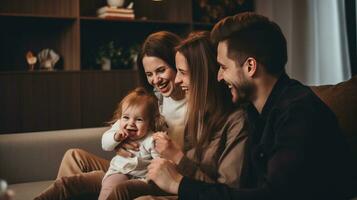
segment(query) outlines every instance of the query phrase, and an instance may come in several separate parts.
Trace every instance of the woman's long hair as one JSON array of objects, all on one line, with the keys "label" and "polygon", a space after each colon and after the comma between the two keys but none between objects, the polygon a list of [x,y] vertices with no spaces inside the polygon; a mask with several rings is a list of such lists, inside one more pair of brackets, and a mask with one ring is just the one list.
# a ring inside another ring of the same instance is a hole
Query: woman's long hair
[{"label": "woman's long hair", "polygon": [[210,142],[215,134],[222,126],[233,109],[230,93],[226,85],[217,81],[217,77],[219,66],[216,60],[216,47],[211,43],[208,32],[195,32],[197,33],[192,33],[175,49],[179,52],[186,58],[190,73],[190,85],[188,103],[186,134],[190,143],[189,145],[196,148],[195,153],[195,157],[198,162],[202,159],[202,151]]}]

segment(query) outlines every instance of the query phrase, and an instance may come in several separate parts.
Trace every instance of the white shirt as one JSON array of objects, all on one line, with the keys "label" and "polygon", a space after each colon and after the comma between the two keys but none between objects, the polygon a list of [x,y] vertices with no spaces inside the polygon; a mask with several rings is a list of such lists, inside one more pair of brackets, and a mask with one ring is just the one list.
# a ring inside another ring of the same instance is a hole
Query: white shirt
[{"label": "white shirt", "polygon": [[[110,163],[110,167],[104,177],[103,180],[110,175],[119,173],[122,174],[127,174],[132,176],[136,178],[145,178],[147,171],[147,167],[150,163],[153,158],[159,157],[159,154],[154,150],[154,144],[152,136],[152,131],[145,136],[145,137],[135,141],[139,143],[139,151],[135,151],[129,150],[134,156],[128,158],[117,155],[113,157]],[[114,137],[115,133],[120,129],[120,120],[118,120],[111,128],[103,134],[102,141],[102,147],[104,150],[111,151],[121,142],[115,142]]]},{"label": "white shirt", "polygon": [[165,118],[166,122],[168,125],[168,129],[167,131],[170,138],[176,142],[183,148],[184,130],[186,122],[187,103],[187,99],[183,99],[178,101],[174,100],[170,97],[163,97],[162,104],[160,107],[160,111],[161,113]]}]

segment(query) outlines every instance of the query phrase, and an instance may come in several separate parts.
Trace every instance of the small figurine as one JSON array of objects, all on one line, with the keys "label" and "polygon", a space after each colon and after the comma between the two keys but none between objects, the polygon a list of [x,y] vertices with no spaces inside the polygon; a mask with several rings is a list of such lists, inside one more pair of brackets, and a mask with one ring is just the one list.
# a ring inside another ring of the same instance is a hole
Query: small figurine
[{"label": "small figurine", "polygon": [[40,69],[51,70],[53,70],[55,65],[58,61],[60,57],[54,50],[50,49],[43,49],[38,55],[38,57],[40,65]]},{"label": "small figurine", "polygon": [[29,70],[32,71],[34,70],[34,65],[35,65],[37,61],[37,57],[35,57],[31,51],[28,51],[26,54],[26,59],[29,66]]}]

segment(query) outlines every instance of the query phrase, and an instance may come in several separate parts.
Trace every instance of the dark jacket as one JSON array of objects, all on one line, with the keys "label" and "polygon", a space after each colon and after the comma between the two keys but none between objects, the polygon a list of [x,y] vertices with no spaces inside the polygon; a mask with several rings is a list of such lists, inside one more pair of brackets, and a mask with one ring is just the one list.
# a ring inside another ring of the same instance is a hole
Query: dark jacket
[{"label": "dark jacket", "polygon": [[307,87],[295,80],[290,79],[285,73],[278,79],[260,115],[252,105],[247,108],[250,127],[248,142],[242,174],[240,189],[233,189],[221,184],[209,184],[192,180],[185,177],[180,184],[179,191],[179,199],[235,199],[239,200],[254,199],[347,199],[357,195],[357,177],[349,148],[339,128],[337,120],[333,112]]}]

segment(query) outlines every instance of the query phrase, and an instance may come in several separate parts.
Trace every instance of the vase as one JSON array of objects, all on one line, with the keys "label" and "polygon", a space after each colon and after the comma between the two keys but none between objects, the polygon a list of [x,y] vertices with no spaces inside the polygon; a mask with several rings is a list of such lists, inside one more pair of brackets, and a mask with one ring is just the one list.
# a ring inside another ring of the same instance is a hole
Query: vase
[{"label": "vase", "polygon": [[119,7],[123,7],[124,3],[125,0],[107,0],[107,2],[108,6],[112,7],[116,7],[114,8]]},{"label": "vase", "polygon": [[101,59],[102,63],[101,61],[101,66],[102,70],[108,71],[106,70],[111,70],[111,60],[105,57],[104,57]]}]

